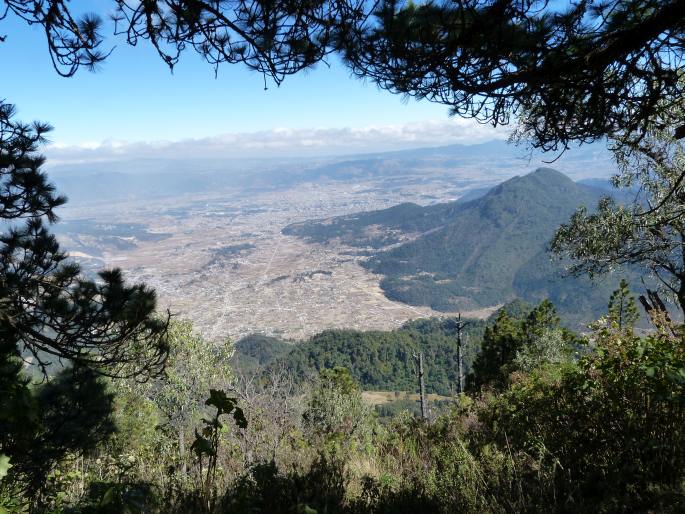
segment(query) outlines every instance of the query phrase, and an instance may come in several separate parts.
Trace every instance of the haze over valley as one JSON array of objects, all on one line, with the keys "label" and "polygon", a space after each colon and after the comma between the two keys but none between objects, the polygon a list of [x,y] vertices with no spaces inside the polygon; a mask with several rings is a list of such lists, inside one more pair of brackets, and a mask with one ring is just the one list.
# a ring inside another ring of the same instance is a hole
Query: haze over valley
[{"label": "haze over valley", "polygon": [[[498,308],[502,302],[468,301],[448,306],[389,300],[381,286],[382,275],[373,273],[367,264],[378,244],[335,238],[315,242],[284,230],[294,224],[383,209],[410,202],[422,207],[477,198],[496,185],[516,175],[525,175],[546,163],[526,156],[523,150],[500,141],[470,146],[458,145],[356,156],[301,160],[233,162],[208,161],[190,164],[182,161],[114,162],[56,168],[50,175],[71,200],[61,212],[62,222],[54,226],[67,251],[92,272],[104,267],[121,267],[130,281],[143,281],[156,289],[162,306],[189,320],[210,340],[237,339],[255,331],[290,339],[303,339],[328,328],[393,329],[410,319],[461,312],[474,317],[485,317]],[[575,180],[609,177],[613,169],[609,157],[598,145],[568,151],[553,166]],[[418,236],[408,232],[385,242],[393,246]],[[366,227],[367,235],[375,229],[384,233],[387,227]]]}]

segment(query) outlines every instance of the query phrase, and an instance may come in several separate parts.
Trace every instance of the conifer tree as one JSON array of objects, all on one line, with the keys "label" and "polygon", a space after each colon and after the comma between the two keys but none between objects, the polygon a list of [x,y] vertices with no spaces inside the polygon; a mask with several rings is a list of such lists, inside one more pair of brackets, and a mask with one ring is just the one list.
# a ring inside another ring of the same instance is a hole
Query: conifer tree
[{"label": "conifer tree", "polygon": [[51,127],[41,123],[26,124],[14,121],[14,106],[0,102],[0,216],[5,228],[0,237],[0,356],[5,359],[22,356],[30,359],[46,373],[49,365],[64,359],[110,376],[155,374],[161,371],[167,351],[166,334],[167,320],[155,316],[155,293],[144,285],[126,286],[119,270],[101,271],[98,281],[89,281],[80,276],[80,267],[62,252],[56,239],[45,224],[57,221],[55,209],[67,200],[58,195],[41,169],[45,158],[37,152]]},{"label": "conifer tree", "polygon": [[520,321],[512,318],[502,309],[491,327],[487,327],[484,334],[481,347],[481,352],[473,363],[473,382],[477,389],[486,385],[498,388],[505,386],[509,371],[509,367],[523,343],[523,338]]},{"label": "conifer tree", "polygon": [[[41,169],[44,159],[37,151],[50,127],[43,123],[24,124],[13,120],[14,108],[0,101],[0,222],[4,223],[0,237],[0,459],[12,466],[9,470],[11,483],[24,490],[35,501],[48,471],[68,452],[78,452],[92,447],[112,432],[109,420],[111,399],[97,380],[98,375],[135,377],[144,380],[162,372],[167,353],[166,335],[168,319],[155,314],[155,292],[143,285],[126,286],[119,270],[102,270],[97,281],[86,280],[80,274],[80,267],[62,252],[54,235],[49,232],[48,225],[57,220],[55,209],[67,200],[58,195]],[[71,363],[73,368],[42,387],[36,395],[22,369],[24,363],[34,364],[46,376]]]},{"label": "conifer tree", "polygon": [[620,330],[631,329],[639,318],[639,314],[634,296],[631,294],[628,283],[625,279],[622,279],[617,290],[613,292],[609,300],[608,309],[609,320],[617,325]]},{"label": "conifer tree", "polygon": [[559,328],[560,323],[560,319],[553,304],[546,298],[530,312],[523,322],[522,326],[523,334],[528,343],[536,337],[540,337],[547,330]]},{"label": "conifer tree", "polygon": [[[507,385],[509,375],[518,368],[517,357],[532,346],[540,346],[540,340],[552,336],[559,340],[559,347],[564,346],[571,335],[560,327],[560,319],[553,304],[548,300],[543,300],[522,319],[512,318],[504,308],[500,310],[493,325],[486,328],[481,345],[481,352],[474,361],[471,382],[477,389],[485,386],[497,388],[503,388]],[[546,349],[538,353],[544,356]]]}]

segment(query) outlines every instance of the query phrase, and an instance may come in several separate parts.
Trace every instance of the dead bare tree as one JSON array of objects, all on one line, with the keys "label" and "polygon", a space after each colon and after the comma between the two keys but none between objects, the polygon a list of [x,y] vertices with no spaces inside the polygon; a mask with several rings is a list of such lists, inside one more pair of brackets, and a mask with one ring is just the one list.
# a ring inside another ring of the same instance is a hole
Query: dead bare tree
[{"label": "dead bare tree", "polygon": [[241,433],[237,441],[244,457],[244,465],[248,467],[257,462],[279,461],[279,450],[290,433],[300,428],[304,408],[303,397],[299,392],[290,373],[286,369],[272,368],[267,370],[259,369],[246,374],[240,370],[235,370],[235,380],[234,391],[243,404],[250,406],[245,412],[248,422],[248,428]]},{"label": "dead bare tree", "polygon": [[427,420],[428,416],[426,393],[425,393],[424,370],[424,363],[423,352],[419,352],[418,354],[413,354],[416,364],[416,372],[419,382],[419,389],[421,409],[421,415],[423,420]]}]

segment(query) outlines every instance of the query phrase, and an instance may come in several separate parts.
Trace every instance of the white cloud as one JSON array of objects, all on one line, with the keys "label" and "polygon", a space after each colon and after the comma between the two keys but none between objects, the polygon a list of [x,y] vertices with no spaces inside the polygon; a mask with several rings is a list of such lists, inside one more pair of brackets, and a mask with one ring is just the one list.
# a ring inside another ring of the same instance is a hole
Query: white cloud
[{"label": "white cloud", "polygon": [[141,141],[135,142],[119,141],[83,142],[77,145],[51,144],[46,150],[50,166],[135,159],[179,159],[198,158],[221,159],[247,159],[289,157],[312,157],[351,154],[453,144],[471,144],[508,137],[507,131],[479,124],[471,120],[457,118],[448,120],[430,121],[401,125],[383,125],[354,128],[323,128],[301,129],[278,128],[266,131],[224,134],[212,137],[174,141]]}]

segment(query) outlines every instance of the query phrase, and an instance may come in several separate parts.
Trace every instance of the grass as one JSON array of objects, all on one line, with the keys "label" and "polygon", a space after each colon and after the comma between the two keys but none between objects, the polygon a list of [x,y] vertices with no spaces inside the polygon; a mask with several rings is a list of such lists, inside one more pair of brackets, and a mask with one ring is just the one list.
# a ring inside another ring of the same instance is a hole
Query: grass
[{"label": "grass", "polygon": [[[398,400],[409,399],[407,400],[419,401],[419,393],[410,393],[406,391],[398,391],[399,395],[396,395],[396,391],[362,391],[362,399],[368,404],[372,406],[381,405],[389,403]],[[427,394],[427,399],[432,402],[452,399],[452,397],[435,394]]]}]

